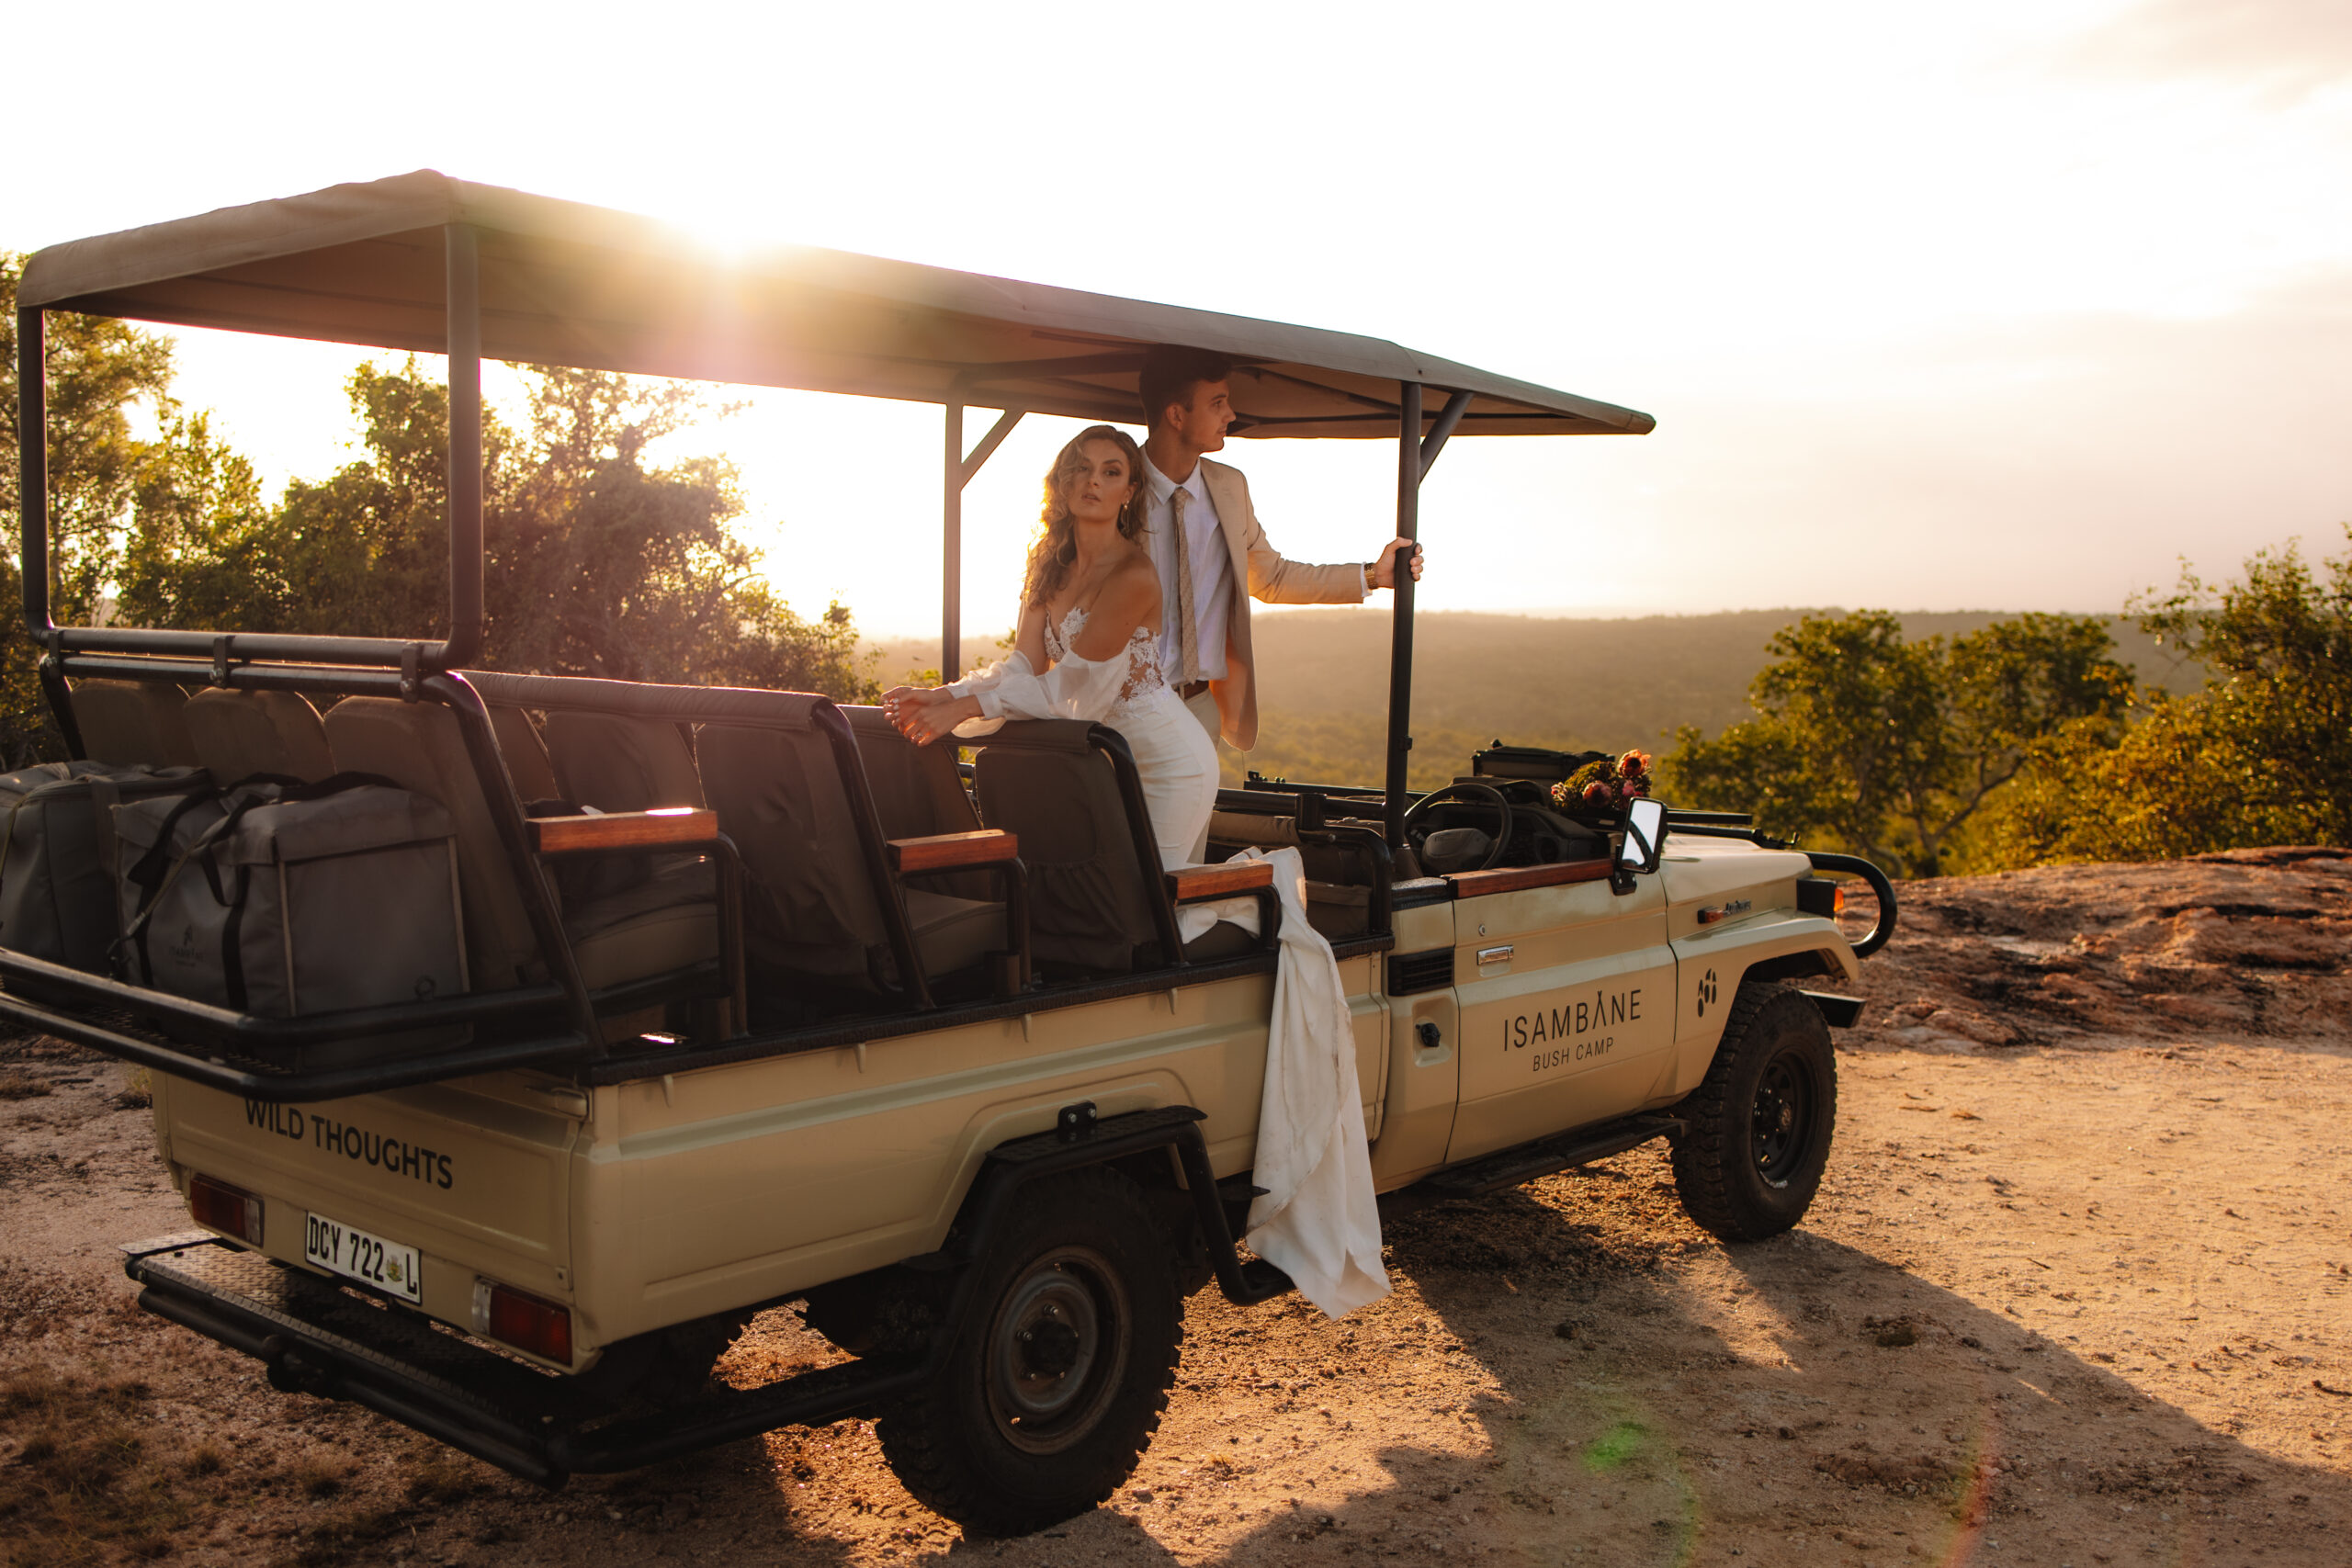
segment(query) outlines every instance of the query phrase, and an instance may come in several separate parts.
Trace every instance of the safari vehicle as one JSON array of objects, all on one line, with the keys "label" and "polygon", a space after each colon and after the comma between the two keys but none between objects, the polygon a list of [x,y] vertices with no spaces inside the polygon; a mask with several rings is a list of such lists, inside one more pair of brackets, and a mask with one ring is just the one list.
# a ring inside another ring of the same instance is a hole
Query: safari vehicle
[{"label": "safari vehicle", "polygon": [[[482,671],[481,356],[930,401],[944,405],[944,663],[957,672],[958,493],[1023,412],[1129,421],[1142,349],[1182,343],[1231,355],[1243,436],[1396,439],[1399,534],[1414,536],[1421,480],[1453,436],[1642,434],[1649,417],[1359,337],[815,250],[726,262],[651,221],[420,172],[48,248],[29,259],[19,299],[24,589],[46,697],[78,763],[57,765],[44,863],[63,888],[74,820],[119,895],[95,945],[18,919],[0,932],[0,1016],[152,1069],[157,1145],[198,1229],[125,1248],[142,1307],[259,1359],[275,1387],[355,1401],[534,1482],[632,1469],[785,1426],[876,1415],[885,1452],[914,1495],[979,1533],[1025,1532],[1095,1505],[1133,1469],[1171,1387],[1185,1296],[1211,1282],[1242,1303],[1291,1288],[1236,1242],[1250,1187],[1281,912],[1263,863],[1163,869],[1120,735],[1080,721],[1006,725],[967,767],[824,696]],[[1387,776],[1378,788],[1259,781],[1220,795],[1211,853],[1296,844],[1350,997],[1371,1165],[1382,1191],[1487,1192],[1664,1137],[1690,1214],[1734,1242],[1777,1234],[1804,1214],[1829,1152],[1836,1080],[1829,1036],[1860,1004],[1792,982],[1849,983],[1893,919],[1892,892],[1866,865],[1789,851],[1744,824],[1642,802],[1602,820],[1555,812],[1547,792],[1578,760],[1497,744],[1444,790],[1408,792],[1413,593],[1398,584]],[[50,310],[447,354],[452,578],[447,635],[420,640],[54,626],[49,610],[41,344]],[[715,1382],[712,1363],[756,1312],[794,1302],[847,1359],[755,1388]],[[232,846],[262,817],[357,792],[402,825],[344,841],[357,808],[246,856]],[[1256,896],[1263,930],[1182,938],[1181,905]],[[241,982],[223,1002],[167,966],[215,963],[196,915],[233,905],[216,947]],[[1874,882],[1882,913],[1859,944],[1838,919],[1845,875]],[[144,801],[209,800],[215,826],[185,845]],[[390,843],[413,875],[350,874]],[[965,406],[1007,411],[967,453]]]}]

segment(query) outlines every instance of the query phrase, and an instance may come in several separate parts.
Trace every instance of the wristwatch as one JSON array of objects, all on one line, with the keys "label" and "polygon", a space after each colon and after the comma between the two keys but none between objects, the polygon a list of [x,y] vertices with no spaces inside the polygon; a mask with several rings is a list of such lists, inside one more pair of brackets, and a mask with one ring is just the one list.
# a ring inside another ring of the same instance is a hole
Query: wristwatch
[{"label": "wristwatch", "polygon": [[1375,577],[1376,562],[1365,562],[1363,568],[1364,590],[1368,592],[1375,590],[1377,586]]}]

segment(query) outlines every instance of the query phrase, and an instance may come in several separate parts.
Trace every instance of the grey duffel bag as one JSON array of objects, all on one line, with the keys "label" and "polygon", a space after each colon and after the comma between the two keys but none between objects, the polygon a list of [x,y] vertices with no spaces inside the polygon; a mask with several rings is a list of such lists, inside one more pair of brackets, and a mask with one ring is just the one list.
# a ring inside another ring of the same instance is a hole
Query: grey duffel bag
[{"label": "grey duffel bag", "polygon": [[74,761],[40,764],[0,777],[0,808],[6,812],[6,838],[0,844],[0,947],[87,972],[105,973],[119,926],[109,856],[113,840],[106,814],[111,804],[159,795],[177,796],[207,785],[202,770]]},{"label": "grey duffel bag", "polygon": [[[209,799],[138,801],[115,809],[121,897],[131,910],[121,943],[126,977],[142,986],[263,1017],[295,1017],[462,994],[466,988],[454,824],[439,803],[365,775],[344,774],[314,784],[244,784]],[[375,1044],[447,1043],[465,1032],[444,1029]]]}]

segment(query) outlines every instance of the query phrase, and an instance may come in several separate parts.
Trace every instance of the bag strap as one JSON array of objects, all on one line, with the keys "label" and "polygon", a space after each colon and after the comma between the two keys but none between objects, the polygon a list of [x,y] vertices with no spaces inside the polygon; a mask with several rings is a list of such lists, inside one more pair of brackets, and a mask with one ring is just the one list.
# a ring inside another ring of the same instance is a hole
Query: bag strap
[{"label": "bag strap", "polygon": [[[306,802],[362,787],[399,787],[382,775],[353,771],[339,773],[311,784],[279,775],[254,774],[208,798],[235,797],[222,816],[189,844],[145,896],[132,922],[116,944],[118,951],[127,946],[139,957],[139,983],[152,985],[153,972],[146,938],[152,917],[165,894],[191,863],[200,863],[216,900],[230,911],[223,931],[223,970],[232,1009],[243,1011],[246,997],[240,942],[243,914],[250,884],[249,867],[239,867],[233,895],[225,891],[219,874],[217,846],[234,829],[247,812],[260,806]],[[173,830],[183,815],[199,802],[193,798],[181,802],[167,818],[156,842],[130,874],[135,882],[169,851]]]},{"label": "bag strap", "polygon": [[[140,984],[152,984],[153,972],[146,938],[153,912],[191,863],[202,863],[216,900],[233,909],[219,881],[217,859],[209,852],[254,807],[271,802],[273,797],[254,790],[233,801],[219,819],[208,826],[162,875],[117,944],[119,949],[127,945],[138,955]],[[172,828],[194,802],[183,802],[168,816],[159,845],[168,848]],[[153,856],[153,851],[141,860],[142,869]],[[238,897],[242,899],[243,888],[241,881]]]},{"label": "bag strap", "polygon": [[[199,806],[219,801],[225,791],[209,783],[186,794],[165,817],[152,845],[124,875],[125,880],[141,890],[139,905],[132,922],[111,945],[117,974],[143,985],[152,984],[153,973],[146,939],[147,917],[169,877],[168,861],[175,834],[183,817]],[[135,974],[129,959],[136,957]]]}]

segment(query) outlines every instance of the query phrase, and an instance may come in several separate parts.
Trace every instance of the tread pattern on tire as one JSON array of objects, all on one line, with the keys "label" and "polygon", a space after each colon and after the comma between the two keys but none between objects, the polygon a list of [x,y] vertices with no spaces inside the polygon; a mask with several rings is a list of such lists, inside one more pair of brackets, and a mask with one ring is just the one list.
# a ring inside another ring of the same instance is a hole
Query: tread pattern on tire
[{"label": "tread pattern on tire", "polygon": [[[1729,1132],[1734,1113],[1732,1079],[1741,1067],[1743,1043],[1767,1009],[1790,998],[1789,1005],[1812,1007],[1798,992],[1772,984],[1742,982],[1733,998],[1723,1036],[1702,1085],[1686,1100],[1690,1131],[1675,1141],[1670,1156],[1679,1195],[1692,1221],[1725,1242],[1757,1241],[1782,1232],[1796,1222],[1759,1225],[1740,1205],[1731,1187],[1739,1167]],[[1834,1089],[1827,1110],[1834,1113]]]},{"label": "tread pattern on tire", "polygon": [[[877,1422],[877,1436],[892,1471],[918,1501],[976,1534],[1001,1537],[1030,1533],[1080,1514],[1107,1499],[1132,1472],[1160,1423],[1176,1374],[1184,1330],[1182,1304],[1171,1257],[1158,1270],[1172,1330],[1159,1345],[1137,1333],[1118,1402],[1081,1449],[1053,1458],[1091,1473],[1055,1501],[1014,1495],[975,1468],[959,1431],[962,1421],[952,1387],[903,1400]],[[1023,1193],[1006,1239],[1023,1258],[1066,1215],[1099,1205],[1131,1211],[1135,1223],[1127,1239],[1138,1247],[1159,1246],[1161,1234],[1139,1189],[1124,1175],[1092,1167],[1044,1180]],[[958,1336],[983,1333],[992,1304],[982,1292]],[[1136,1316],[1148,1316],[1140,1303]]]}]

